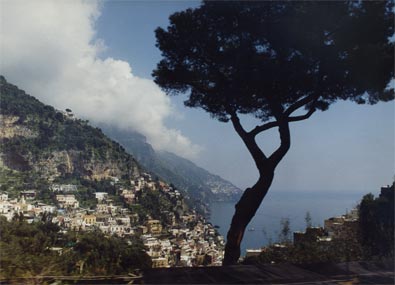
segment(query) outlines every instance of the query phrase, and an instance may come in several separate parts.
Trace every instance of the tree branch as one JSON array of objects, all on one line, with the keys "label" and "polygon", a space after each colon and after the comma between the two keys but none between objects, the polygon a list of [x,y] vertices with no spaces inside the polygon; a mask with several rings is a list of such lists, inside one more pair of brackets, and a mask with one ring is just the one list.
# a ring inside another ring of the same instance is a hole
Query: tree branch
[{"label": "tree branch", "polygon": [[[315,102],[318,98],[318,96],[309,95],[303,98],[292,105],[286,110],[275,116],[276,121],[269,122],[259,126],[257,126],[249,132],[244,129],[240,122],[240,120],[235,111],[228,112],[231,116],[232,123],[236,131],[242,139],[252,156],[257,167],[260,172],[263,171],[264,165],[268,161],[273,165],[277,165],[289,150],[291,142],[290,134],[289,123],[308,119],[316,110],[313,105],[306,114],[297,116],[290,117],[289,115],[301,107],[311,102]],[[256,143],[255,139],[256,135],[266,130],[268,130],[277,126],[279,129],[281,144],[268,158],[266,156]]]},{"label": "tree branch", "polygon": [[270,129],[276,127],[278,127],[278,123],[277,121],[273,121],[273,122],[266,123],[262,125],[258,126],[257,126],[252,130],[248,133],[250,134],[254,136],[255,136],[262,132]]},{"label": "tree branch", "polygon": [[295,103],[290,106],[284,113],[285,116],[288,117],[295,111],[300,108],[311,102],[313,102],[317,101],[319,97],[318,95],[314,93],[301,99]]},{"label": "tree branch", "polygon": [[289,122],[286,120],[284,120],[279,122],[279,128],[280,138],[281,142],[279,147],[272,154],[269,158],[269,161],[275,166],[279,165],[278,164],[289,150],[291,142],[290,135]]},{"label": "tree branch", "polygon": [[279,163],[289,150],[291,142],[289,123],[292,122],[304,120],[309,118],[315,111],[314,104],[313,105],[306,114],[298,116],[290,117],[293,112],[303,106],[311,102],[318,100],[318,96],[309,95],[303,98],[292,105],[280,115],[276,116],[276,122],[266,124],[266,128],[277,125],[279,130],[281,143],[279,147],[270,155],[269,159],[270,163],[275,166]]},{"label": "tree branch", "polygon": [[287,121],[290,122],[292,122],[304,120],[309,118],[316,110],[314,107],[310,109],[306,114],[298,116],[290,117],[288,117]]},{"label": "tree branch", "polygon": [[235,111],[230,113],[231,117],[231,121],[234,127],[234,128],[241,138],[242,139],[253,158],[256,165],[260,173],[264,172],[264,167],[267,160],[266,156],[261,149],[260,149],[255,140],[255,136],[245,131],[240,122],[240,120]]},{"label": "tree branch", "polygon": [[244,140],[243,138],[248,135],[248,134],[243,127],[240,122],[240,120],[236,113],[237,112],[230,112],[228,110],[228,113],[230,113],[231,117],[231,121],[234,127],[234,128],[241,138]]},{"label": "tree branch", "polygon": [[[278,121],[274,121],[272,122],[266,123],[262,125],[256,127],[247,134],[249,134],[253,136],[255,136],[262,132],[270,129],[279,126],[279,122]],[[306,114],[298,116],[289,117],[285,119],[288,122],[292,122],[304,120],[309,118],[316,110],[315,108],[311,108]]]}]

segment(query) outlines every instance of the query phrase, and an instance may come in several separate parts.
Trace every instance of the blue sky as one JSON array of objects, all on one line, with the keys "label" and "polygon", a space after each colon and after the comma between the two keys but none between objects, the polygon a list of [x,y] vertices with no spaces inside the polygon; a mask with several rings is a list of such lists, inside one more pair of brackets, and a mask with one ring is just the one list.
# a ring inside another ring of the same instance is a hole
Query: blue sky
[{"label": "blue sky", "polygon": [[[173,12],[199,5],[198,1],[105,1],[98,5],[92,1],[77,1],[43,2],[30,6],[24,1],[2,1],[1,7],[4,28],[0,28],[2,39],[2,51],[8,57],[2,60],[0,68],[8,80],[16,84],[41,100],[60,109],[71,107],[78,116],[89,118],[94,124],[106,122],[123,129],[136,129],[144,134],[156,148],[172,151],[189,158],[200,166],[231,181],[242,189],[252,185],[258,177],[254,165],[243,144],[230,125],[213,120],[203,110],[184,108],[182,97],[167,97],[152,82],[151,73],[160,59],[160,52],[155,46],[154,29],[159,26],[165,27],[168,23],[168,16]],[[363,106],[347,102],[340,102],[330,107],[329,111],[316,113],[307,121],[292,124],[292,147],[277,169],[272,191],[346,191],[362,193],[377,192],[381,185],[391,183],[395,172],[394,151],[394,102]],[[273,149],[278,142],[277,132],[273,130],[259,137],[260,144],[267,150]],[[243,116],[243,122],[251,128],[258,122]],[[36,42],[20,36],[29,34]]]}]

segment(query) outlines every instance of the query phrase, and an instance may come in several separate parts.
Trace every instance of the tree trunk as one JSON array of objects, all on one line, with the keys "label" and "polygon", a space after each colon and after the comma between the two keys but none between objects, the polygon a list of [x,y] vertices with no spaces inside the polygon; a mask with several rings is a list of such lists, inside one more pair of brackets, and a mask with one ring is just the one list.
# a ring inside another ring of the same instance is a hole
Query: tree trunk
[{"label": "tree trunk", "polygon": [[240,247],[241,243],[246,227],[254,216],[264,198],[268,191],[273,180],[274,172],[274,168],[266,171],[265,174],[261,176],[255,185],[251,188],[247,188],[238,202],[235,207],[235,213],[232,219],[231,225],[227,235],[227,240],[225,248],[225,255],[223,265],[231,265],[236,264],[241,254]]}]

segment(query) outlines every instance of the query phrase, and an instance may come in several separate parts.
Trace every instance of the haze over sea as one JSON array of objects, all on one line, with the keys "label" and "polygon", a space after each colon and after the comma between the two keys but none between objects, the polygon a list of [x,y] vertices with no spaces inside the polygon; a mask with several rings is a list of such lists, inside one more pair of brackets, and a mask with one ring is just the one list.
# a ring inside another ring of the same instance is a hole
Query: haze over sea
[{"label": "haze over sea", "polygon": [[[291,231],[304,231],[306,225],[305,220],[306,212],[310,211],[313,226],[323,226],[325,219],[343,214],[355,207],[366,193],[359,193],[346,191],[342,192],[277,192],[273,190],[267,194],[255,216],[248,226],[244,236],[241,248],[241,253],[244,257],[247,248],[259,248],[272,242],[276,242],[281,228],[281,218],[289,218]],[[234,213],[234,208],[235,202],[217,202],[210,205],[211,213],[210,222],[214,225],[218,225],[220,234],[226,238],[231,219]],[[370,191],[377,197],[378,191]]]}]

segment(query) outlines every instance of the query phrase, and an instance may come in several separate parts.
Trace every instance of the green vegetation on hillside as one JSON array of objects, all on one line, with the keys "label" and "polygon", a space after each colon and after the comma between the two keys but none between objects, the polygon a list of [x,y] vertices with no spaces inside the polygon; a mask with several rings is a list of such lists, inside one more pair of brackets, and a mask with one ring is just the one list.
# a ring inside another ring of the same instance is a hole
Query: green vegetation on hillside
[{"label": "green vegetation on hillside", "polygon": [[44,104],[6,81],[4,77],[0,76],[0,109],[2,133],[0,137],[0,190],[7,191],[11,198],[17,198],[22,190],[37,190],[38,198],[45,202],[51,201],[51,194],[48,188],[51,183],[70,183],[78,186],[77,198],[81,199],[81,205],[89,207],[94,205],[93,192],[102,191],[114,194],[109,184],[109,178],[105,171],[112,168],[123,182],[134,178],[138,169],[136,161],[126,152],[122,146],[106,137],[100,129],[89,126],[88,122],[74,117],[69,109],[64,112],[59,112],[52,107]]},{"label": "green vegetation on hillside", "polygon": [[39,177],[36,173],[15,171],[16,170],[1,168],[0,166],[0,191],[7,191],[11,199],[12,198],[17,198],[19,193],[24,190],[29,189],[36,189],[40,192],[43,191],[47,191],[49,186],[48,181],[44,179]]},{"label": "green vegetation on hillside", "polygon": [[112,236],[109,237],[98,231],[90,232],[72,232],[65,234],[61,233],[58,226],[48,221],[29,224],[24,221],[22,217],[15,217],[13,221],[7,222],[4,217],[0,217],[0,278],[34,277],[41,275],[109,275],[126,274],[132,270],[151,267],[151,259],[144,251],[144,247],[140,240],[136,239],[125,240],[121,238]]},{"label": "green vegetation on hillside", "polygon": [[365,257],[368,258],[374,258],[386,256],[394,256],[394,191],[395,181],[390,188],[382,188],[382,191],[379,197],[375,198],[371,193],[364,196],[360,204],[359,213],[360,235]]},{"label": "green vegetation on hillside", "polygon": [[162,213],[169,212],[173,212],[177,215],[177,208],[182,209],[182,206],[177,206],[176,201],[170,199],[158,191],[154,191],[147,189],[139,192],[138,199],[139,203],[146,213],[150,213],[152,218],[160,220],[163,224],[167,224],[167,220],[165,215]]},{"label": "green vegetation on hillside", "polygon": [[9,139],[4,139],[2,148],[6,152],[13,151],[23,155],[29,152],[36,155],[48,151],[73,150],[82,151],[86,154],[94,156],[100,159],[104,159],[109,158],[117,160],[128,159],[128,155],[125,153],[124,148],[117,143],[108,139],[101,131],[100,129],[89,126],[87,121],[73,118],[56,110],[52,106],[45,105],[30,95],[25,94],[25,92],[10,84],[6,83],[4,77],[0,77],[1,89],[1,104],[0,113],[3,115],[14,116],[18,117],[17,125],[26,127],[38,135],[34,138],[16,137]]}]

